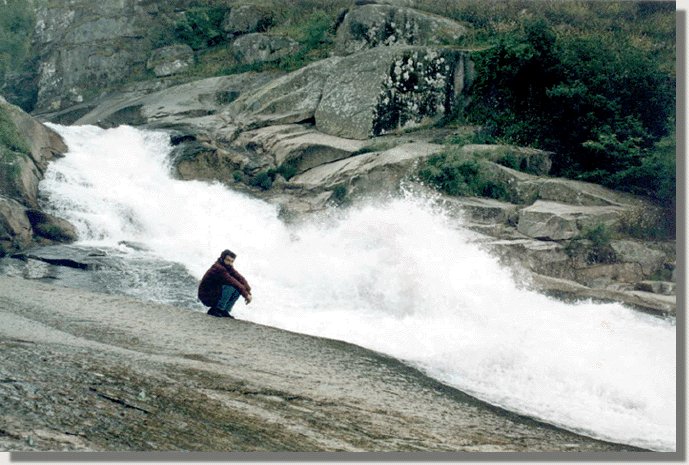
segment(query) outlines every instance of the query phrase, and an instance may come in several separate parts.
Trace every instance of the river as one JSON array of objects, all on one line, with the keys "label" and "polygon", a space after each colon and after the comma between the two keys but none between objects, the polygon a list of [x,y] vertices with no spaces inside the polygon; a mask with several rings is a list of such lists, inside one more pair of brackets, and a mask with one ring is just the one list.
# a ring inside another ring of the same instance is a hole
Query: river
[{"label": "river", "polygon": [[460,227],[426,198],[412,194],[362,203],[291,226],[280,220],[277,207],[214,183],[176,180],[168,158],[172,148],[167,133],[123,126],[106,130],[90,126],[70,127],[50,125],[63,136],[69,148],[65,157],[51,163],[39,190],[48,210],[72,222],[78,228],[80,246],[97,248],[111,255],[116,266],[100,271],[103,290],[205,311],[195,299],[196,283],[224,248],[238,253],[236,267],[251,283],[254,300],[249,306],[240,300],[233,311],[235,317],[292,331],[343,340],[396,357],[435,378],[490,403],[592,437],[662,451],[674,451],[676,446],[676,321],[644,314],[617,304],[565,303],[517,286],[510,272],[476,244],[474,233]]}]

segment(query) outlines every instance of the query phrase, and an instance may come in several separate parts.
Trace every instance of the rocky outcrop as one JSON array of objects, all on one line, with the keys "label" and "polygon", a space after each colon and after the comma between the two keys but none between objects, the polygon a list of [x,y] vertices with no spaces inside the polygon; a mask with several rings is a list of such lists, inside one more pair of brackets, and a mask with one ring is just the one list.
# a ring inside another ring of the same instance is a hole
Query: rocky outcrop
[{"label": "rocky outcrop", "polygon": [[607,206],[599,207],[581,206],[538,200],[532,205],[520,210],[517,230],[524,235],[541,240],[561,240],[570,239],[580,236],[582,232],[598,225],[613,227],[618,224],[624,210],[622,207]]},{"label": "rocky outcrop", "polygon": [[471,83],[470,60],[465,52],[424,47],[392,47],[375,49],[343,58],[335,57],[312,64],[271,82],[253,94],[237,100],[228,111],[228,115],[251,127],[309,121],[314,121],[317,129],[324,133],[346,138],[363,139],[412,127],[428,125],[451,111]]},{"label": "rocky outcrop", "polygon": [[252,33],[261,32],[265,31],[273,22],[272,14],[267,10],[261,7],[251,4],[247,5],[240,5],[232,7],[225,17],[222,24],[223,31],[227,33],[229,37]]},{"label": "rocky outcrop", "polygon": [[221,321],[199,312],[114,295],[110,296],[28,280],[0,276],[0,341],[3,347],[0,390],[2,429],[0,450],[25,451],[165,451],[188,455],[188,451],[276,452],[347,451],[521,452],[547,451],[632,452],[640,449],[587,438],[495,407],[433,380],[398,360],[346,343],[294,333],[241,320]]},{"label": "rocky outcrop", "polygon": [[179,44],[156,49],[153,51],[145,66],[154,72],[157,77],[162,77],[169,76],[183,72],[191,66],[194,62],[194,53],[191,47],[187,45]]},{"label": "rocky outcrop", "polygon": [[38,185],[47,167],[48,162],[68,149],[58,134],[43,125],[17,107],[8,103],[0,96],[0,113],[3,130],[13,134],[17,140],[12,147],[4,146],[0,140],[0,160],[2,167],[0,174],[0,255],[22,249],[36,243],[72,241],[76,238],[75,230],[70,224],[39,210],[38,195]]},{"label": "rocky outcrop", "polygon": [[106,1],[76,0],[69,2],[35,1],[36,21],[34,47],[40,62],[38,73],[36,112],[53,112],[93,99],[106,90],[114,88],[136,76],[143,76],[146,72],[146,65],[163,25],[172,23],[179,18],[178,13],[191,5],[190,0],[173,0],[165,2],[155,2],[134,0]]},{"label": "rocky outcrop", "polygon": [[382,46],[411,45],[440,45],[453,43],[468,32],[465,27],[454,21],[414,9],[398,5],[367,4],[351,9],[346,15],[337,30],[336,51],[340,54],[345,55],[355,53],[370,48]]},{"label": "rocky outcrop", "polygon": [[270,35],[262,33],[251,33],[242,36],[233,41],[231,45],[236,61],[240,64],[246,65],[255,63],[271,61],[294,54],[299,50],[299,43],[287,37]]}]

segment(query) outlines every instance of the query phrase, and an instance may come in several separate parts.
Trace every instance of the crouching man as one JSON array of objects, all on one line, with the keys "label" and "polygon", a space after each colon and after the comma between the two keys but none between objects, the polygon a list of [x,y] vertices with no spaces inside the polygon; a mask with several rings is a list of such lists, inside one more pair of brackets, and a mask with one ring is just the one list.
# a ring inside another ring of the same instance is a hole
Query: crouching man
[{"label": "crouching man", "polygon": [[234,318],[229,314],[231,310],[240,295],[245,299],[246,304],[250,303],[252,299],[250,286],[244,277],[235,269],[233,265],[236,258],[236,254],[229,250],[224,250],[217,261],[210,267],[201,280],[198,291],[198,298],[205,306],[210,307],[208,314],[213,316]]}]

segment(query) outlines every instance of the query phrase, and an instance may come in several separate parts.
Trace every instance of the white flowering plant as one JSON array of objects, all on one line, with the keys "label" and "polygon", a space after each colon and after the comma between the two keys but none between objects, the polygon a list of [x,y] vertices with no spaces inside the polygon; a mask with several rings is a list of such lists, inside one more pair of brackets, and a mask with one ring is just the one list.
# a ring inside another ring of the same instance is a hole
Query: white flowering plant
[{"label": "white flowering plant", "polygon": [[375,112],[375,118],[372,135],[379,135],[387,132],[415,126],[420,124],[426,119],[444,114],[449,110],[452,92],[452,84],[453,60],[434,50],[418,50],[405,53],[391,65],[388,75],[384,81]]}]

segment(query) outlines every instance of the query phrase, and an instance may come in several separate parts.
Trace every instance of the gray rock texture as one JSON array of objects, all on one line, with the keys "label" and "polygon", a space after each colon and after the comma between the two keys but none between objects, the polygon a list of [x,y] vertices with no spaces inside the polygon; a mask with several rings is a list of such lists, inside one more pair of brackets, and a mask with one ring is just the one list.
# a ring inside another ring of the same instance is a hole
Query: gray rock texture
[{"label": "gray rock texture", "polygon": [[8,119],[9,124],[13,126],[18,138],[23,142],[24,148],[0,146],[0,255],[22,249],[37,243],[48,241],[69,241],[75,238],[74,228],[66,222],[40,211],[38,196],[38,186],[50,160],[60,155],[68,149],[59,135],[30,116],[17,107],[8,103],[0,96],[0,110]]},{"label": "gray rock texture", "polygon": [[619,221],[622,211],[621,207],[597,207],[579,206],[539,200],[532,205],[521,210],[517,228],[519,232],[527,236],[539,239],[558,240],[571,239],[580,235],[587,228],[591,228],[599,224],[613,226]]},{"label": "gray rock texture", "polygon": [[264,33],[251,33],[241,36],[232,42],[231,46],[236,60],[241,64],[252,64],[271,61],[296,53],[299,49],[299,43],[287,37],[269,35]]},{"label": "gray rock texture", "polygon": [[2,276],[0,280],[0,342],[3,348],[0,390],[2,428],[0,450],[25,451],[189,451],[241,452],[382,451],[488,452],[525,451],[635,451],[639,449],[594,440],[497,409],[429,378],[401,362],[346,343],[292,333],[239,320],[216,319],[199,312],[54,286],[36,281]]},{"label": "gray rock texture", "polygon": [[156,49],[152,52],[150,57],[147,61],[146,65],[147,69],[151,69],[157,77],[161,77],[168,76],[180,73],[189,68],[194,62],[194,53],[191,47],[187,45],[179,44]]},{"label": "gray rock texture", "polygon": [[93,99],[104,91],[116,87],[136,74],[143,75],[155,41],[163,24],[174,22],[180,9],[188,7],[191,2],[187,0],[173,0],[166,2],[156,2],[133,0],[102,1],[78,0],[66,2],[39,1],[34,2],[37,22],[34,48],[40,59],[38,75],[36,110],[41,112],[56,111]]},{"label": "gray rock texture", "polygon": [[351,9],[347,14],[337,30],[336,47],[337,52],[344,55],[358,52],[370,48],[384,46],[409,45],[440,45],[453,43],[468,32],[464,26],[454,21],[439,16],[398,5],[367,4]]},{"label": "gray rock texture", "polygon": [[451,111],[470,84],[471,76],[466,70],[470,67],[470,61],[464,52],[424,47],[389,47],[370,50],[344,58],[336,57],[320,61],[293,72],[268,84],[253,94],[237,101],[230,110],[236,119],[249,126],[294,123],[313,120],[320,132],[346,138],[364,139],[377,135],[430,124]]},{"label": "gray rock texture", "polygon": [[227,14],[222,24],[222,28],[228,35],[232,36],[265,31],[272,23],[272,14],[266,9],[255,5],[250,4],[244,5],[233,6]]}]

